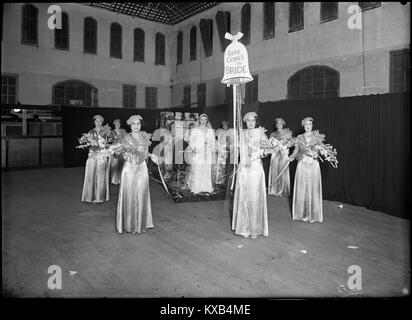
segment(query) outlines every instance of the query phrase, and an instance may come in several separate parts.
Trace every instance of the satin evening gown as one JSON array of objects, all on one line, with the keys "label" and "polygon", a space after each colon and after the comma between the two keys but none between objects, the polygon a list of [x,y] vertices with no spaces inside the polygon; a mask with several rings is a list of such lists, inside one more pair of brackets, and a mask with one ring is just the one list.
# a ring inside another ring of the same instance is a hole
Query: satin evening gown
[{"label": "satin evening gown", "polygon": [[[110,182],[115,185],[119,185],[120,183],[121,174],[123,165],[123,159],[121,156],[117,157],[116,158],[113,154],[110,159]],[[120,141],[126,133],[125,129],[120,129],[118,134],[115,130],[111,130],[111,141],[112,143],[116,143]]]},{"label": "satin evening gown", "polygon": [[216,184],[226,184],[228,180],[229,167],[230,161],[230,152],[231,143],[233,140],[233,129],[225,130],[221,128],[216,131],[217,141],[216,145],[217,151],[217,155],[216,164],[215,171],[216,169],[215,178]]},{"label": "satin evening gown", "polygon": [[293,220],[298,220],[306,222],[323,222],[322,189],[321,173],[318,160],[307,154],[305,148],[311,144],[311,141],[306,141],[304,135],[302,134],[297,137],[295,148],[299,148],[297,156],[298,162],[295,176],[293,197],[292,212]]},{"label": "satin evening gown", "polygon": [[261,160],[256,147],[259,143],[260,139],[267,139],[267,138],[262,128],[242,130],[243,142],[240,146],[242,149],[240,163],[239,165],[241,169],[237,173],[234,199],[232,223],[232,229],[237,235],[257,237],[259,235],[268,236],[268,224],[267,201],[265,183],[265,175]]},{"label": "satin evening gown", "polygon": [[195,194],[202,192],[213,192],[212,177],[212,171],[213,153],[215,149],[215,138],[213,130],[214,129],[206,128],[207,129],[193,128],[190,137],[189,146],[197,151],[192,156],[192,161],[189,174],[187,180],[188,188]]},{"label": "satin evening gown", "polygon": [[[109,185],[109,157],[106,153],[102,153],[103,148],[99,147],[90,147],[87,162],[86,160],[85,174],[81,201],[85,202],[100,203],[110,200]],[[88,132],[97,136],[100,135],[94,128]],[[107,135],[103,134],[100,136],[106,139]]]},{"label": "satin evening gown", "polygon": [[[268,195],[281,196],[290,196],[290,177],[289,166],[276,181],[274,181],[278,176],[283,168],[287,165],[289,156],[289,149],[285,150],[280,150],[277,152],[272,154],[271,157],[269,169],[268,190]],[[278,131],[271,133],[270,137],[280,140],[282,136]]]},{"label": "satin evening gown", "polygon": [[131,134],[126,134],[122,142],[136,148],[137,152],[133,154],[128,152],[123,152],[124,162],[122,172],[118,198],[116,220],[116,229],[118,233],[128,232],[134,234],[144,232],[149,228],[154,228],[152,217],[151,200],[149,186],[149,177],[146,162],[148,151],[148,141],[140,133],[138,139],[134,138]]}]

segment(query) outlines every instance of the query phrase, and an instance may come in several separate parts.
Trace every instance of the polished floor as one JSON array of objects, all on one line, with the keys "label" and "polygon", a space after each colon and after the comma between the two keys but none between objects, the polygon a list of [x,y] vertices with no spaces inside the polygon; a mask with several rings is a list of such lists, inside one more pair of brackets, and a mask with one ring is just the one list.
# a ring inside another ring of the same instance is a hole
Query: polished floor
[{"label": "polished floor", "polygon": [[[230,218],[224,209],[226,205],[224,201],[176,203],[166,198],[160,184],[151,180],[152,205],[155,228],[141,235],[119,234],[115,233],[115,212],[118,187],[111,187],[111,201],[103,204],[86,204],[80,202],[84,171],[81,167],[2,172],[2,261],[3,295],[19,297],[293,297],[402,296],[409,293],[410,276],[409,221],[378,212],[345,204],[340,211],[338,202],[324,201],[324,223],[308,224],[291,220],[289,198],[268,197],[269,221],[269,238],[246,239],[235,235],[230,228]],[[62,271],[62,289],[48,289],[48,267],[58,265]]]}]

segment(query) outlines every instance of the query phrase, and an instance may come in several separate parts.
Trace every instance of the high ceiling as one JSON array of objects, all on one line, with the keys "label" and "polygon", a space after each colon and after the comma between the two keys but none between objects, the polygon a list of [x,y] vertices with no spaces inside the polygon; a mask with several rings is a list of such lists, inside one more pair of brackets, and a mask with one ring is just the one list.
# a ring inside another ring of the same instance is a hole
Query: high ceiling
[{"label": "high ceiling", "polygon": [[162,23],[173,25],[219,4],[218,2],[143,2],[137,2],[133,3],[119,2],[121,3],[111,2],[107,3],[101,2],[99,3],[89,3],[89,5],[128,15]]}]

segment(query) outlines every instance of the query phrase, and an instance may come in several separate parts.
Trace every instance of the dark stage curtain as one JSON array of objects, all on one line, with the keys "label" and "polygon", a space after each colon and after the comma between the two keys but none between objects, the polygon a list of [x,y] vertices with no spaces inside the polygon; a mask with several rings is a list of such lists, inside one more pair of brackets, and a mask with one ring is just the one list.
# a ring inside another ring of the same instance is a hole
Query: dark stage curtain
[{"label": "dark stage curtain", "polygon": [[104,125],[107,124],[114,128],[112,121],[117,118],[121,120],[123,128],[130,132],[129,127],[126,123],[127,119],[132,115],[139,114],[144,118],[144,126],[142,130],[152,133],[155,128],[157,118],[158,110],[148,109],[133,109],[111,108],[99,108],[77,107],[62,107],[63,125],[63,140],[64,162],[64,167],[84,166],[87,159],[88,150],[84,149],[78,149],[74,148],[78,145],[78,138],[80,138],[83,133],[86,133],[94,127],[93,116],[98,114],[104,117]]},{"label": "dark stage curtain", "polygon": [[[126,123],[127,119],[132,115],[139,114],[143,117],[145,126],[141,129],[151,133],[158,127],[158,121],[160,118],[160,112],[165,111],[179,112],[206,113],[210,118],[213,128],[220,128],[222,119],[231,121],[232,118],[231,107],[226,105],[219,105],[219,106],[200,108],[192,108],[188,107],[156,109],[134,109],[112,108],[67,107],[62,107],[63,126],[64,167],[84,166],[87,159],[87,150],[79,149],[74,148],[78,145],[78,139],[83,133],[87,133],[90,129],[94,128],[93,116],[97,114],[103,116],[105,120],[104,124],[108,124],[113,128],[112,121],[118,117],[122,122],[122,126],[126,131],[130,132],[130,128]],[[158,142],[153,142],[152,149]]]},{"label": "dark stage curtain", "polygon": [[[323,190],[323,195],[325,199],[357,205],[384,212],[404,218],[409,218],[410,200],[410,100],[410,93],[402,93],[338,98],[321,100],[267,102],[259,104],[259,117],[263,126],[268,129],[268,135],[272,131],[273,121],[276,117],[282,117],[295,136],[303,132],[300,122],[305,117],[310,116],[314,118],[314,129],[318,129],[322,133],[326,134],[326,142],[334,145],[338,152],[339,167],[335,169],[328,163],[321,163]],[[292,186],[296,167],[296,160],[291,165],[291,178]],[[269,157],[264,160],[265,173],[268,174]]]}]

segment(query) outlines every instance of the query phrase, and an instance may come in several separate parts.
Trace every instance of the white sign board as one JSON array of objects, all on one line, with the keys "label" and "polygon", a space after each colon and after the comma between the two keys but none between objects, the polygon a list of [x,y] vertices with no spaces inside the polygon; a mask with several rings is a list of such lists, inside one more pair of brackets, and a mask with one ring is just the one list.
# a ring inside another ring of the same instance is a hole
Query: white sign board
[{"label": "white sign board", "polygon": [[246,83],[253,80],[249,70],[248,57],[247,49],[243,44],[237,41],[244,35],[240,31],[237,35],[233,36],[226,32],[225,38],[233,41],[226,49],[224,55],[224,76],[221,82],[228,85],[231,84],[241,84]]}]

